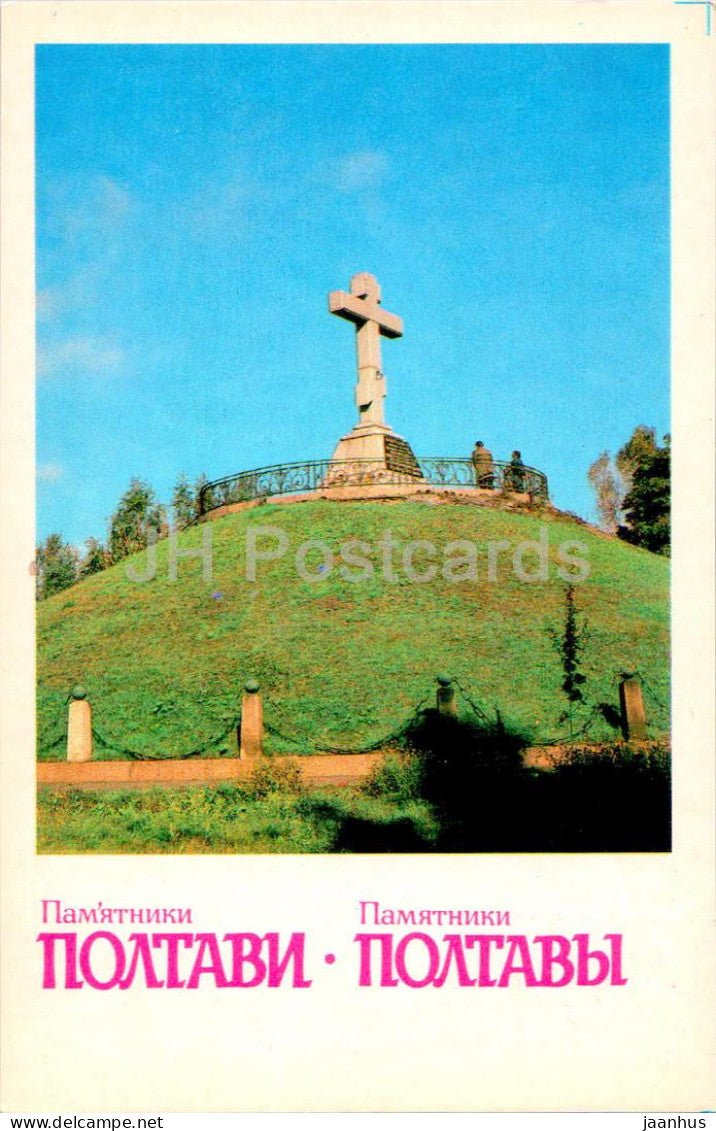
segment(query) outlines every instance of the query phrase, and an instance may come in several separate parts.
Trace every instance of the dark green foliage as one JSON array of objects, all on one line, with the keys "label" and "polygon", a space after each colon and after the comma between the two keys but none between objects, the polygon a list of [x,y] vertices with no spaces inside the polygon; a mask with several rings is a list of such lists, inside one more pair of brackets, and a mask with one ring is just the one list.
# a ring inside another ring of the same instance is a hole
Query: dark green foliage
[{"label": "dark green foliage", "polygon": [[64,543],[59,533],[51,533],[36,549],[36,598],[41,601],[73,585],[79,576],[79,563],[77,551],[71,545]]},{"label": "dark green foliage", "polygon": [[429,803],[437,823],[430,850],[450,852],[645,851],[668,851],[670,847],[670,755],[666,743],[613,743],[609,746],[565,748],[556,769],[536,771],[525,767],[523,759],[527,738],[498,721],[492,725],[469,723],[427,711],[413,729],[409,759],[378,773],[368,785],[372,795],[382,782],[385,793],[379,795]]},{"label": "dark green foliage", "polygon": [[619,536],[624,540],[661,554],[668,555],[670,547],[670,437],[666,435],[662,446],[642,454],[634,470],[631,488],[624,500],[625,526],[619,528]]},{"label": "dark green foliage", "polygon": [[422,789],[423,769],[419,758],[410,750],[404,750],[397,753],[388,753],[379,763],[364,782],[362,789],[368,796],[389,798],[396,801],[410,801],[420,797]]},{"label": "dark green foliage", "polygon": [[616,743],[598,748],[576,747],[570,753],[569,759],[553,773],[539,774],[535,780],[535,802],[539,807],[544,836],[543,851],[628,852],[669,851],[671,846],[670,750],[665,743]]},{"label": "dark green foliage", "polygon": [[273,793],[301,793],[303,788],[301,770],[297,760],[290,758],[275,759],[271,758],[263,758],[258,760],[252,771],[249,785],[254,797],[261,798]]},{"label": "dark green foliage", "polygon": [[643,425],[638,425],[627,442],[617,452],[615,462],[627,493],[631,488],[634,473],[639,466],[654,455],[657,450],[656,433],[654,428]]},{"label": "dark green foliage", "polygon": [[197,479],[193,491],[193,519],[198,518],[201,513],[201,493],[208,483],[207,475],[202,472]]},{"label": "dark green foliage", "polygon": [[119,562],[131,554],[146,548],[150,541],[155,541],[166,534],[167,530],[164,508],[157,502],[153,489],[146,483],[134,477],[123,495],[110,521],[109,540],[109,552],[113,563]]},{"label": "dark green foliage", "polygon": [[84,579],[107,568],[110,563],[108,552],[104,545],[97,538],[91,537],[85,541],[85,552],[82,558],[80,566],[80,578]]},{"label": "dark green foliage", "polygon": [[[418,783],[417,794],[432,806],[439,829],[435,849],[442,851],[509,851],[522,838],[506,815],[512,805],[520,806],[520,790],[529,779],[522,769],[522,754],[528,743],[525,736],[506,726],[498,715],[494,725],[444,716],[432,709],[424,712],[405,738],[413,764],[412,772]],[[494,814],[500,814],[501,825],[492,823]]]},{"label": "dark green foliage", "polygon": [[600,524],[608,533],[616,533],[623,540],[656,552],[668,554],[670,531],[670,495],[669,436],[665,436],[662,448],[657,442],[655,429],[642,424],[636,427],[628,441],[619,449],[613,462],[608,451],[603,451],[588,469],[588,478],[595,491]]},{"label": "dark green foliage", "polygon": [[579,659],[585,645],[588,634],[586,624],[579,625],[577,621],[574,587],[568,586],[565,593],[565,613],[564,630],[560,645],[560,653],[564,675],[562,688],[570,703],[585,701],[581,687],[586,681],[586,676],[579,670]]},{"label": "dark green foliage", "polygon": [[565,606],[563,627],[559,634],[553,629],[548,631],[559,654],[563,677],[561,688],[568,700],[568,708],[560,717],[560,722],[569,722],[570,738],[573,733],[573,708],[577,704],[586,702],[583,688],[587,678],[581,668],[580,660],[588,638],[588,631],[586,620],[579,624],[576,607],[574,586],[567,586],[565,593]]}]

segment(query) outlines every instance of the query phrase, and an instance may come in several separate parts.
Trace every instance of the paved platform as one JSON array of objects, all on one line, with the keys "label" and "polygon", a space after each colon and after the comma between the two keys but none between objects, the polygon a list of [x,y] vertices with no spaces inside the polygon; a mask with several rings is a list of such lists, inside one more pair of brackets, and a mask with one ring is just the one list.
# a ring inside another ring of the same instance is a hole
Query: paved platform
[{"label": "paved platform", "polygon": [[[150,761],[93,761],[84,763],[46,762],[37,764],[37,786],[57,788],[112,789],[147,788],[154,786],[193,786],[212,785],[249,779],[256,763],[252,760],[226,759],[196,759]],[[367,754],[345,755],[314,755],[291,758],[292,763],[300,767],[305,783],[313,785],[346,785],[357,782],[366,777],[383,756],[378,752]],[[279,757],[277,763],[286,760]]]},{"label": "paved platform", "polygon": [[[94,761],[86,763],[51,762],[37,763],[37,784],[41,787],[64,789],[75,788],[93,790],[112,789],[119,790],[160,786],[175,787],[208,786],[248,779],[256,764],[252,759],[198,759],[147,761]],[[355,784],[367,777],[384,756],[379,751],[366,754],[293,756],[290,761],[300,768],[305,784],[338,786]],[[564,759],[569,757],[569,748],[562,746],[528,748],[524,753],[524,763],[527,768],[549,772],[557,768]],[[284,757],[276,756],[276,762],[285,761]]]}]

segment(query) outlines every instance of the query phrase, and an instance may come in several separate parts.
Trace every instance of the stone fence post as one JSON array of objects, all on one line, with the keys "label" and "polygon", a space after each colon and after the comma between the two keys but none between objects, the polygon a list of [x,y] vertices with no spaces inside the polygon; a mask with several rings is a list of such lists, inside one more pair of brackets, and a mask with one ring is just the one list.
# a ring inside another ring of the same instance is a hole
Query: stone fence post
[{"label": "stone fence post", "polygon": [[69,705],[68,716],[67,751],[67,761],[79,763],[92,761],[92,713],[86,690],[78,686],[72,690],[72,700]]},{"label": "stone fence post", "polygon": [[452,680],[449,676],[442,675],[437,676],[438,687],[436,695],[436,700],[437,710],[440,715],[450,717],[457,717],[457,712],[456,695]]},{"label": "stone fence post", "polygon": [[646,720],[641,684],[635,676],[625,674],[622,678],[619,687],[622,731],[624,739],[641,741],[647,739]]},{"label": "stone fence post", "polygon": [[239,759],[252,759],[263,755],[263,705],[258,682],[254,680],[248,680],[245,685],[241,713],[239,753]]}]

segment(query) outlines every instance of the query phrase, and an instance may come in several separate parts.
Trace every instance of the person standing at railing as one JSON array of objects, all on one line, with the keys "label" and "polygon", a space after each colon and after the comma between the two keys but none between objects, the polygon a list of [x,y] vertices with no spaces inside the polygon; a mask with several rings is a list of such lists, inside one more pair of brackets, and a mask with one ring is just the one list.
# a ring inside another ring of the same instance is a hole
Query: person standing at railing
[{"label": "person standing at railing", "polygon": [[510,464],[505,476],[507,488],[517,493],[523,493],[525,489],[526,470],[519,450],[515,450],[512,454]]},{"label": "person standing at railing", "polygon": [[478,440],[475,444],[472,454],[471,459],[474,468],[475,478],[475,483],[479,488],[490,489],[494,488],[494,467],[492,454],[484,445],[484,441]]}]

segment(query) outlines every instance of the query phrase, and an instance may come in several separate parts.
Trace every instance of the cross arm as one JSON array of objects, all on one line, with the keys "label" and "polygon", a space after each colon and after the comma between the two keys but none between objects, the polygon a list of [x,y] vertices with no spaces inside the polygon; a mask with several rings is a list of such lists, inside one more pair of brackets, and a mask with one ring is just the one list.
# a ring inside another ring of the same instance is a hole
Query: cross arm
[{"label": "cross arm", "polygon": [[403,322],[401,318],[384,310],[376,303],[357,297],[342,291],[334,291],[329,294],[329,309],[331,313],[353,322],[360,326],[369,320],[378,323],[381,335],[392,339],[401,337],[403,333]]}]

